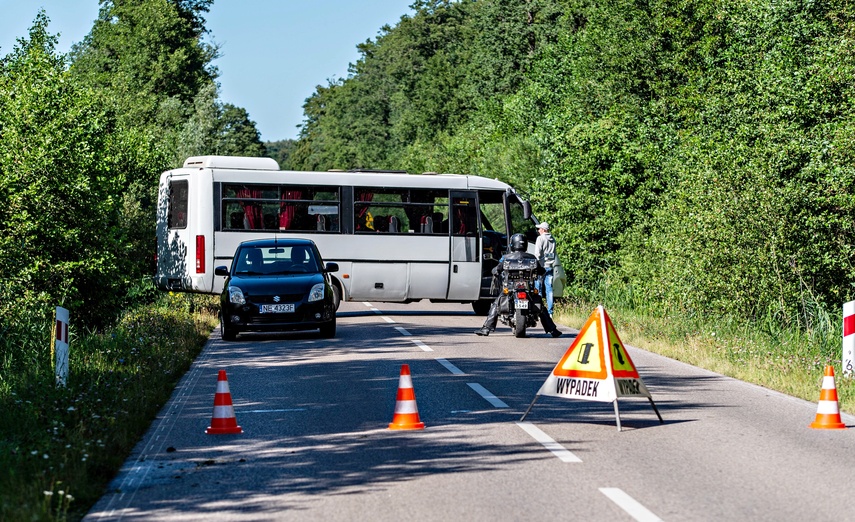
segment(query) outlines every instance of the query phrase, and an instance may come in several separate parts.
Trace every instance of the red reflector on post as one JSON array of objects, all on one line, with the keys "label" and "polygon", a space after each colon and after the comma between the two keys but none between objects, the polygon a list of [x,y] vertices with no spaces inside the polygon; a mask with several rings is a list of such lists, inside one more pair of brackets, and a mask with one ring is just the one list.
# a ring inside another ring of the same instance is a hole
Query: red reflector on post
[{"label": "red reflector on post", "polygon": [[196,273],[205,273],[206,269],[205,264],[205,237],[202,235],[196,235]]}]

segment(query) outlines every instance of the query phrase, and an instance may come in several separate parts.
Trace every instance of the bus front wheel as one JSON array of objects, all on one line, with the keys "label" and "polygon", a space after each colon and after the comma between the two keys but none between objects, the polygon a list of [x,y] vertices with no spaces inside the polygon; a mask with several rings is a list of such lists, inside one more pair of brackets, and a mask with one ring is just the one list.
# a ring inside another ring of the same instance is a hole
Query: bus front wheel
[{"label": "bus front wheel", "polygon": [[334,309],[338,311],[341,301],[341,297],[342,293],[341,290],[337,284],[333,284],[332,286],[334,305]]},{"label": "bus front wheel", "polygon": [[488,313],[493,301],[488,299],[482,299],[477,301],[472,302],[472,308],[476,315],[481,316],[486,316]]}]

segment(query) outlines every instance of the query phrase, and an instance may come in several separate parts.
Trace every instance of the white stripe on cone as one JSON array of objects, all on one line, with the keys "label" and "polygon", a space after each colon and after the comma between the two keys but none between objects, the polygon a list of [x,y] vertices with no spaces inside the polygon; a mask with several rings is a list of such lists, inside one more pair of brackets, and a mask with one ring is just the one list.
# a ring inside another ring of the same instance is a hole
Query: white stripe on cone
[{"label": "white stripe on cone", "polygon": [[839,414],[838,404],[836,401],[818,401],[817,414]]},{"label": "white stripe on cone", "polygon": [[405,401],[397,401],[396,406],[394,412],[396,414],[408,414],[417,413],[417,406],[416,401],[403,400]]},{"label": "white stripe on cone", "polygon": [[212,417],[215,418],[231,418],[235,417],[233,406],[215,406]]}]

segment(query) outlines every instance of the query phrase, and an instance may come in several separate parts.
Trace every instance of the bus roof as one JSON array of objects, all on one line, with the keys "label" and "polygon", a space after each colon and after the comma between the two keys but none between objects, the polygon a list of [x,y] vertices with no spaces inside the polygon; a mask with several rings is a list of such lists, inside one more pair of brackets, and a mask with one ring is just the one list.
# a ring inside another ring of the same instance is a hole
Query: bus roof
[{"label": "bus roof", "polygon": [[247,170],[273,170],[278,171],[280,168],[277,162],[271,158],[261,157],[214,156],[198,156],[188,158],[183,165],[184,168],[217,168]]},{"label": "bus roof", "polygon": [[[421,174],[409,174],[404,171],[371,171],[367,170],[349,171],[281,171],[277,162],[270,158],[222,156],[198,156],[188,158],[184,164],[184,168],[196,170],[201,169],[212,169],[214,173],[214,181],[225,182],[268,183],[272,184],[285,183],[329,185],[351,185],[381,187],[422,188],[442,188],[468,190],[486,189],[491,190],[513,190],[509,185],[498,180],[474,175],[425,173]],[[233,176],[228,171],[241,171]]]}]

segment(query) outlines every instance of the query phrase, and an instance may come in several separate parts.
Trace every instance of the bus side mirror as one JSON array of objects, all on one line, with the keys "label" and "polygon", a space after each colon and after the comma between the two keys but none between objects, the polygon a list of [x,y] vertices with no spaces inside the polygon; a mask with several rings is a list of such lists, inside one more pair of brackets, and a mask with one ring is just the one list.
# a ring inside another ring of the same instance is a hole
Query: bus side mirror
[{"label": "bus side mirror", "polygon": [[529,202],[527,201],[522,201],[523,211],[523,216],[525,220],[529,220],[530,219],[532,214],[531,210],[531,206]]}]

